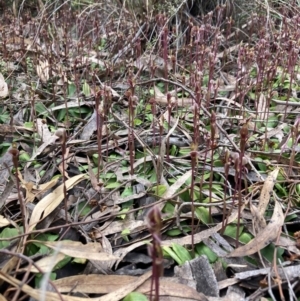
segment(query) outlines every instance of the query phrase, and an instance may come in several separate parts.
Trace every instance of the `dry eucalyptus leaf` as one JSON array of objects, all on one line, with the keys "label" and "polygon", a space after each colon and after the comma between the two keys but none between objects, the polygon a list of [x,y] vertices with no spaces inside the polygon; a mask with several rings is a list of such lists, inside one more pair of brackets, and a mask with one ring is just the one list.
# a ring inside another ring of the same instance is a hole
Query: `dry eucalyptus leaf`
[{"label": "dry eucalyptus leaf", "polygon": [[77,275],[55,280],[54,283],[60,293],[67,293],[71,291],[75,293],[98,294],[106,294],[112,292],[121,287],[127,285],[132,282],[136,280],[137,278],[133,276],[123,275],[107,275],[92,274],[88,275]]},{"label": "dry eucalyptus leaf", "polygon": [[141,285],[149,278],[151,277],[152,273],[152,271],[150,271],[139,277],[134,279],[135,280],[126,285],[104,296],[99,298],[98,301],[115,301],[120,300],[126,296],[128,294],[134,291]]},{"label": "dry eucalyptus leaf", "polygon": [[122,232],[124,229],[128,229],[130,232],[139,229],[143,229],[147,228],[147,225],[145,221],[139,220],[120,220],[122,221],[117,221],[110,223],[109,222],[109,226],[103,229],[101,229],[101,234],[105,236],[114,234]]},{"label": "dry eucalyptus leaf", "polygon": [[[187,97],[176,99],[173,95],[170,100],[170,102],[176,104],[181,107],[185,106],[189,106],[193,105],[194,101],[192,98],[185,98]],[[154,87],[155,97],[154,97],[156,102],[159,104],[164,105],[168,104],[168,102],[167,95],[163,94],[155,85]]]},{"label": "dry eucalyptus leaf", "polygon": [[262,92],[259,97],[257,107],[258,117],[261,121],[265,121],[268,117],[267,101],[265,96]]},{"label": "dry eucalyptus leaf", "polygon": [[117,262],[116,263],[115,267],[117,270],[117,268],[119,264],[125,257],[125,256],[133,250],[141,246],[143,246],[151,242],[149,241],[144,240],[132,244],[127,247],[119,248],[113,254],[119,258]]},{"label": "dry eucalyptus leaf", "polygon": [[10,221],[7,219],[2,215],[0,215],[0,228],[3,227],[10,225]]},{"label": "dry eucalyptus leaf", "polygon": [[[54,292],[42,291],[38,289],[35,289],[15,278],[4,272],[3,271],[0,275],[0,279],[1,279],[8,283],[12,286],[20,290],[36,300],[41,300],[41,297],[42,293],[45,297],[45,300],[58,301],[62,301],[61,296]],[[99,298],[85,298],[75,297],[64,295],[63,298],[64,301],[99,301]]]},{"label": "dry eucalyptus leaf", "polygon": [[33,202],[35,198],[39,195],[44,193],[56,185],[58,181],[58,178],[52,179],[52,180],[48,182],[43,184],[35,185],[31,182],[26,182],[23,178],[21,173],[18,173],[19,178],[21,182],[23,188],[25,188],[26,192],[26,203],[31,202]]},{"label": "dry eucalyptus leaf", "polygon": [[103,252],[102,246],[98,243],[93,243],[83,244],[77,241],[48,241],[44,242],[39,242],[56,251],[75,258],[82,258],[90,260],[106,261],[115,260],[119,259],[116,256]]},{"label": "dry eucalyptus leaf", "polygon": [[266,179],[263,186],[259,199],[258,210],[259,214],[263,216],[269,203],[271,194],[273,191],[274,186],[279,172],[279,168],[278,167],[270,173]]},{"label": "dry eucalyptus leaf", "polygon": [[42,153],[49,145],[53,145],[60,137],[55,133],[56,134],[52,134],[49,130],[47,124],[44,124],[41,119],[38,119],[37,122],[37,126],[38,132],[43,142],[38,148],[32,155],[29,161],[27,162],[26,167],[28,168],[36,157]]},{"label": "dry eucalyptus leaf", "polygon": [[[49,256],[47,256],[35,262],[36,265],[40,268],[43,273],[48,273],[52,272],[53,267],[65,258],[65,255],[61,253],[60,253]],[[31,265],[28,266],[19,270],[20,271],[26,271],[30,270],[31,273],[40,273],[40,272],[35,266]]]},{"label": "dry eucalyptus leaf", "polygon": [[[123,286],[128,285],[135,282],[138,278],[134,276],[120,275],[98,275],[92,274],[90,275],[78,275],[64,278],[54,281],[54,284],[57,288],[59,292],[63,293],[67,293],[71,291],[75,293],[98,294],[105,294],[113,292]],[[186,285],[179,283],[174,282],[167,278],[163,277],[160,280],[160,296],[180,297],[185,299],[188,298],[195,300],[202,301],[206,300],[203,294],[196,292],[196,290]],[[136,291],[146,294],[150,291],[151,280],[147,280],[146,282],[139,287]]]},{"label": "dry eucalyptus leaf", "polygon": [[0,98],[4,98],[8,96],[8,86],[4,79],[3,75],[0,72]]},{"label": "dry eucalyptus leaf", "polygon": [[43,142],[47,142],[53,135],[53,133],[51,133],[48,127],[47,123],[45,123],[42,119],[38,118],[36,121],[37,131]]},{"label": "dry eucalyptus leaf", "polygon": [[[56,209],[64,198],[64,184],[62,184],[58,187],[52,192],[43,198],[35,207],[30,218],[28,232],[32,231],[37,224],[39,222],[44,218],[48,216],[52,211]],[[80,174],[69,179],[65,182],[66,190],[68,190],[72,188],[87,177],[83,174]]]},{"label": "dry eucalyptus leaf", "polygon": [[237,257],[251,255],[259,251],[268,245],[276,239],[282,226],[284,222],[284,215],[281,207],[279,202],[275,201],[275,205],[272,217],[270,221],[266,227],[253,239],[247,244],[234,250],[234,251],[227,255],[227,257]]},{"label": "dry eucalyptus leaf", "polygon": [[36,69],[38,75],[40,79],[43,83],[47,82],[49,79],[49,64],[48,60],[41,61],[40,59],[38,66],[37,64]]},{"label": "dry eucalyptus leaf", "polygon": [[169,187],[162,197],[168,199],[172,197],[178,190],[192,175],[192,170],[188,171],[184,174],[178,179],[177,178],[176,182]]},{"label": "dry eucalyptus leaf", "polygon": [[265,219],[263,215],[259,214],[258,210],[251,202],[250,204],[250,208],[252,216],[252,222],[254,229],[254,234],[256,235],[262,231],[266,226],[267,225]]},{"label": "dry eucalyptus leaf", "polygon": [[97,178],[93,171],[92,166],[92,165],[88,156],[87,155],[88,169],[89,175],[92,186],[95,191],[99,192],[101,191],[101,187],[97,184],[99,184],[99,180],[97,180]]}]

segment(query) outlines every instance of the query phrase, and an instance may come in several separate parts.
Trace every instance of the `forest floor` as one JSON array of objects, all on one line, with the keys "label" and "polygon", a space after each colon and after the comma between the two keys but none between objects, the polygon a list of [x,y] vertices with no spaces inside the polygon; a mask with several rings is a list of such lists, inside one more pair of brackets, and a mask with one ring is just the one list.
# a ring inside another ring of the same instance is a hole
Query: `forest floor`
[{"label": "forest floor", "polygon": [[185,0],[177,6],[168,2],[156,7],[150,5],[143,10],[123,6],[117,1],[84,1],[36,1],[31,0],[19,7],[2,5],[0,21],[0,211],[0,300],[95,300],[299,300],[299,255],[300,159],[299,149],[300,121],[300,72],[299,68],[300,6],[294,0],[287,4],[267,1],[241,19],[229,6],[203,7],[196,0],[191,8]]}]

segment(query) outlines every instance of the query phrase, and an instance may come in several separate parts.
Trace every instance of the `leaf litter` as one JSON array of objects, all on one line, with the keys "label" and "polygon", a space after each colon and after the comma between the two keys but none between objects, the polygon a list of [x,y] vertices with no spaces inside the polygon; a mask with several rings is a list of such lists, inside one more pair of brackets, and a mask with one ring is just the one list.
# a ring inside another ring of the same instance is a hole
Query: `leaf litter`
[{"label": "leaf litter", "polygon": [[[192,51],[190,56],[168,43],[177,37],[170,33],[170,41],[151,45],[151,54],[137,44],[150,36],[145,22],[134,34],[137,18],[132,18],[130,9],[124,6],[125,18],[115,15],[115,8],[107,19],[100,16],[111,3],[103,5],[103,10],[91,12],[87,9],[76,16],[79,25],[87,15],[87,20],[107,20],[112,33],[96,32],[94,24],[85,23],[79,38],[72,27],[63,34],[59,29],[64,19],[59,8],[56,25],[43,32],[36,31],[35,21],[43,23],[48,10],[40,0],[39,9],[45,9],[27,30],[26,20],[17,24],[26,28],[26,38],[19,36],[8,38],[16,33],[2,27],[0,49],[1,72],[0,77],[0,135],[6,141],[1,146],[1,188],[0,243],[4,242],[1,280],[34,299],[44,296],[46,300],[85,300],[89,297],[66,295],[75,293],[104,295],[90,300],[120,300],[135,289],[150,297],[151,285],[151,264],[140,261],[128,264],[126,257],[134,251],[146,255],[151,249],[152,238],[148,232],[147,213],[155,204],[162,214],[161,247],[164,253],[163,266],[168,274],[174,270],[174,261],[190,263],[191,258],[205,256],[220,288],[228,288],[226,296],[216,297],[225,301],[232,296],[244,298],[245,290],[234,285],[247,283],[255,275],[271,275],[286,284],[297,279],[291,275],[300,253],[296,237],[289,236],[299,217],[297,209],[300,191],[298,181],[298,120],[292,117],[297,113],[297,82],[290,73],[292,69],[299,78],[298,71],[286,63],[276,63],[267,82],[261,81],[259,72],[266,67],[256,60],[262,49],[272,49],[274,58],[278,54],[276,47],[265,46],[269,39],[236,44],[234,32],[226,38],[232,46],[225,50],[217,42],[225,39],[221,32],[210,32],[210,27],[205,28],[212,40],[200,48],[203,27],[192,26],[189,41]],[[160,299],[214,300],[208,293],[205,297],[196,285],[198,293],[185,283],[173,283],[175,277],[160,278]],[[40,268],[45,275],[58,270],[63,276],[48,285],[52,291],[40,290],[29,285],[28,272],[39,274]],[[279,49],[287,49],[283,43],[287,40],[298,40],[288,26],[284,37],[278,36]],[[215,268],[223,260],[233,271],[233,278],[227,278],[223,266],[217,274]],[[72,269],[76,264],[87,273],[91,264],[92,275],[72,274]],[[266,283],[269,288],[276,287],[281,295],[284,288],[279,281]],[[158,13],[154,32],[167,22]],[[139,277],[116,274],[133,268]],[[201,55],[198,62],[191,60],[194,46]],[[241,130],[244,121],[249,135],[243,142]],[[21,292],[16,290],[2,298],[16,299]],[[252,296],[266,296],[270,291],[251,291]],[[164,44],[170,47],[169,56],[159,50]],[[233,70],[225,70],[229,52]],[[215,60],[206,60],[206,53],[214,53]],[[283,98],[284,94],[290,95],[292,106]],[[256,192],[262,186],[257,206]],[[247,263],[245,256],[250,256],[254,265]],[[73,262],[58,268],[68,258]],[[22,282],[14,276],[18,273],[24,277]],[[69,15],[79,8],[70,7]],[[124,36],[131,40],[129,44],[122,40]],[[65,138],[56,131],[67,132]],[[135,52],[127,45],[136,45]],[[282,233],[283,226],[290,232]],[[21,99],[22,110],[17,109]],[[95,49],[90,48],[92,38]],[[26,240],[26,249],[21,245]]]}]

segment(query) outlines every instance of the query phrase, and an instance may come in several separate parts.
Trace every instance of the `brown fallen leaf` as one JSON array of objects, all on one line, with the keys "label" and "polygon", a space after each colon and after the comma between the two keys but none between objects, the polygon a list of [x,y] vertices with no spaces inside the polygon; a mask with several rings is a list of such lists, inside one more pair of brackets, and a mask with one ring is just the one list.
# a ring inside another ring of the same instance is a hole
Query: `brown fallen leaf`
[{"label": "brown fallen leaf", "polygon": [[279,170],[278,166],[276,169],[271,172],[268,176],[265,181],[260,195],[259,200],[258,210],[260,215],[264,215],[264,214],[269,203],[270,197],[274,187],[279,171]]},{"label": "brown fallen leaf", "polygon": [[[43,272],[44,273],[48,273],[52,272],[53,267],[65,258],[65,255],[61,253],[57,253],[59,254],[51,255],[47,256],[35,262],[35,263]],[[40,271],[34,266],[30,264],[30,265],[27,266],[21,269],[19,269],[20,273],[22,271],[24,272],[28,270],[30,270],[31,273],[40,273]]]},{"label": "brown fallen leaf", "polygon": [[106,261],[116,260],[119,258],[115,256],[102,251],[102,246],[98,243],[88,243],[84,245],[80,242],[76,241],[69,241],[39,241],[39,243],[43,244],[56,251],[72,257],[79,258],[83,258],[91,260]]},{"label": "brown fallen leaf", "polygon": [[[32,231],[37,224],[39,222],[44,218],[48,216],[52,211],[56,209],[64,198],[64,184],[61,184],[60,186],[56,188],[53,192],[44,197],[35,207],[30,218],[28,232]],[[68,179],[65,183],[66,189],[68,190],[72,188],[81,181],[87,177],[83,174],[81,174]]]},{"label": "brown fallen leaf", "polygon": [[[122,286],[128,285],[135,282],[139,277],[123,275],[100,275],[93,274],[89,275],[78,275],[59,279],[53,282],[54,284],[61,293],[68,293],[71,291],[75,293],[98,294],[107,294],[115,291]],[[185,298],[201,301],[207,300],[205,296],[194,289],[186,285],[180,283],[174,282],[167,278],[160,278],[160,297],[167,296],[174,298]],[[148,280],[138,288],[135,290],[144,294],[148,294],[150,290],[151,280]]]},{"label": "brown fallen leaf", "polygon": [[257,105],[258,118],[262,121],[264,121],[269,118],[268,117],[267,100],[264,94],[262,93],[260,93],[260,94]]},{"label": "brown fallen leaf", "polygon": [[230,253],[225,257],[237,257],[251,255],[257,252],[268,245],[276,239],[281,228],[284,222],[284,215],[281,207],[279,202],[275,201],[275,205],[272,217],[270,221],[266,227],[253,239],[247,244],[234,250],[234,251]]},{"label": "brown fallen leaf", "polygon": [[[93,298],[75,297],[67,295],[63,295],[63,301],[119,301],[132,291],[138,291],[142,293],[149,293],[151,284],[150,280],[145,283],[143,283],[151,277],[151,271],[139,277],[124,276],[127,278],[126,284],[120,280],[122,276],[118,275],[119,279],[113,282],[110,277],[113,275],[105,275],[109,278],[103,277],[101,282],[99,279],[102,275],[86,275],[85,277],[82,275],[74,276],[73,281],[71,282],[67,278],[54,281],[55,287],[62,291],[67,290],[69,293],[70,283],[74,283],[71,288],[72,292],[78,291],[78,284],[80,288],[87,288],[86,291],[96,290],[98,286],[103,288],[102,282],[106,278],[110,282],[106,282],[112,291],[106,295],[101,297]],[[185,285],[177,283],[173,283],[170,281],[165,279],[161,279],[160,290],[160,296],[167,296],[167,295],[179,297],[182,299],[190,299],[200,301],[206,301],[208,300],[204,295]],[[1,272],[0,275],[0,279],[5,281],[15,287],[21,289],[24,293],[39,301],[42,294],[45,296],[45,300],[54,301],[61,301],[61,297],[56,292],[42,291],[38,289],[35,289],[15,278],[5,273]],[[125,284],[120,288],[120,282]],[[84,281],[84,277],[91,282]],[[85,285],[80,285],[83,281]],[[92,282],[98,279],[98,281]],[[89,284],[93,284],[93,287]],[[97,278],[93,277],[97,276]]]},{"label": "brown fallen leaf", "polygon": [[19,172],[18,171],[18,176],[21,182],[22,187],[25,188],[26,192],[26,203],[29,202],[33,202],[36,197],[40,194],[42,194],[44,193],[56,185],[58,181],[58,178],[52,179],[52,180],[48,182],[43,184],[35,185],[31,182],[26,182],[23,178],[22,174]]},{"label": "brown fallen leaf", "polygon": [[6,218],[2,215],[0,215],[0,228],[10,225],[11,222]]},{"label": "brown fallen leaf", "polygon": [[[0,275],[0,279],[10,284],[14,287],[19,289],[31,297],[39,301],[42,294],[45,296],[45,300],[57,301],[61,301],[61,297],[56,293],[47,291],[43,292],[41,290],[35,289],[15,278],[1,271]],[[63,299],[65,301],[99,301],[99,297],[98,299],[92,298],[92,299],[68,296],[64,296]]]},{"label": "brown fallen leaf", "polygon": [[[1,273],[5,274],[5,273],[9,274],[12,270],[14,270],[18,263],[18,259],[19,260],[17,257],[13,256],[3,265],[3,263],[1,263],[2,265],[1,269]],[[0,287],[3,283],[3,281],[0,277]],[[12,251],[17,251],[17,246],[15,246]]]},{"label": "brown fallen leaf", "polygon": [[262,231],[266,226],[266,221],[263,215],[261,215],[256,207],[250,201],[250,210],[252,215],[252,219],[253,231],[254,235],[256,235]]},{"label": "brown fallen leaf", "polygon": [[188,171],[184,174],[178,179],[175,182],[175,183],[170,186],[167,190],[162,197],[166,199],[171,198],[178,190],[192,175],[192,170]]},{"label": "brown fallen leaf", "polygon": [[100,192],[101,190],[100,186],[97,184],[99,184],[99,180],[97,180],[97,178],[92,169],[92,165],[88,156],[87,155],[88,169],[89,175],[92,186],[95,191]]},{"label": "brown fallen leaf", "polygon": [[[185,98],[187,97],[176,99],[176,97],[172,96],[170,100],[171,103],[176,104],[180,107],[185,106],[189,106],[193,105],[194,101],[192,98]],[[163,105],[169,104],[168,103],[167,95],[163,94],[155,85],[154,87],[155,97],[155,101],[160,104]]]},{"label": "brown fallen leaf", "polygon": [[116,301],[120,300],[126,296],[128,294],[134,291],[141,285],[149,278],[151,277],[152,273],[152,271],[150,271],[139,277],[134,279],[135,280],[126,285],[104,296],[99,298],[97,301]]},{"label": "brown fallen leaf", "polygon": [[36,157],[42,153],[47,147],[55,144],[55,143],[59,138],[59,137],[49,131],[51,130],[48,129],[48,125],[44,123],[42,119],[38,118],[36,124],[37,122],[37,129],[38,133],[41,138],[43,142],[38,148],[32,155],[30,159],[26,164],[26,166],[28,169]]},{"label": "brown fallen leaf", "polygon": [[277,177],[278,176],[279,168],[277,168],[269,174],[265,181],[260,195],[259,200],[258,208],[256,208],[251,202],[250,205],[250,209],[253,217],[252,221],[255,235],[257,235],[267,226],[264,216],[267,207],[269,203],[271,194],[273,190]]},{"label": "brown fallen leaf", "polygon": [[0,296],[0,301],[7,301],[7,300],[1,293]]},{"label": "brown fallen leaf", "polygon": [[117,268],[119,264],[125,257],[125,256],[133,250],[148,243],[150,243],[150,241],[142,240],[144,241],[139,241],[130,245],[127,247],[120,248],[115,251],[114,254],[116,256],[119,258],[115,265],[116,269]]},{"label": "brown fallen leaf", "polygon": [[6,83],[4,78],[1,72],[0,74],[0,98],[4,98],[8,96],[8,87],[7,83]]}]

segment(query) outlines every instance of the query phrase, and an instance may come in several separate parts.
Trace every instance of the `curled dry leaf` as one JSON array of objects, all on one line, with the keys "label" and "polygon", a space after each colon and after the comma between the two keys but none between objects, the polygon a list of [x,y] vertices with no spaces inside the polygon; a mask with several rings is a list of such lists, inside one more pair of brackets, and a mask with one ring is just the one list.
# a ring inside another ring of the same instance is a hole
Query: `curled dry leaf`
[{"label": "curled dry leaf", "polygon": [[251,255],[259,251],[268,245],[276,239],[282,226],[284,222],[284,215],[281,206],[279,202],[275,201],[275,205],[272,217],[268,225],[253,239],[247,244],[234,250],[234,251],[227,255],[227,257],[237,257]]},{"label": "curled dry leaf", "polygon": [[3,75],[0,72],[0,98],[4,98],[8,96],[8,88],[7,84],[4,79]]},{"label": "curled dry leaf", "polygon": [[48,182],[43,184],[35,185],[31,182],[26,182],[23,178],[22,174],[19,172],[18,171],[18,176],[21,182],[22,187],[26,190],[26,200],[25,198],[26,203],[31,202],[33,202],[36,197],[46,192],[57,184],[58,180],[58,178],[52,179],[52,180]]},{"label": "curled dry leaf", "polygon": [[272,193],[279,171],[279,170],[278,166],[275,170],[270,173],[266,179],[261,192],[259,200],[258,210],[260,215],[264,215],[264,214],[269,203],[271,193]]},{"label": "curled dry leaf", "polygon": [[39,61],[39,63],[36,67],[36,70],[38,75],[40,79],[43,83],[47,82],[49,79],[49,64],[48,60],[43,60],[45,61]]},{"label": "curled dry leaf", "polygon": [[0,215],[0,228],[3,227],[10,225],[10,221],[7,219],[2,215]]},{"label": "curled dry leaf", "polygon": [[258,208],[257,208],[252,204],[250,204],[250,209],[253,217],[252,221],[254,230],[256,235],[260,233],[266,226],[266,222],[264,216],[264,214],[269,203],[271,194],[273,190],[275,182],[277,178],[279,170],[279,168],[277,168],[269,174],[265,181],[260,195],[259,200]]},{"label": "curled dry leaf", "polygon": [[37,128],[39,136],[41,137],[43,142],[38,148],[32,155],[30,159],[26,164],[27,169],[28,168],[36,157],[42,153],[47,147],[54,144],[60,137],[55,134],[53,134],[49,131],[48,126],[46,123],[44,123],[42,119],[37,119]]},{"label": "curled dry leaf", "polygon": [[252,224],[254,229],[253,230],[255,235],[256,235],[262,231],[266,226],[266,222],[264,216],[260,214],[259,213],[257,207],[250,203],[250,208],[252,216]]},{"label": "curled dry leaf", "polygon": [[[188,98],[184,97],[185,98],[176,99],[176,97],[172,96],[171,97],[170,101],[172,104],[176,104],[181,107],[193,105],[194,101],[192,98]],[[155,96],[155,101],[159,104],[164,105],[168,104],[168,102],[167,95],[163,94],[156,86],[154,86]]]},{"label": "curled dry leaf", "polygon": [[268,116],[268,114],[267,101],[265,96],[262,92],[259,97],[257,106],[258,118],[263,121],[267,120]]}]

